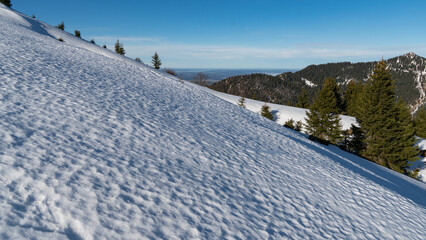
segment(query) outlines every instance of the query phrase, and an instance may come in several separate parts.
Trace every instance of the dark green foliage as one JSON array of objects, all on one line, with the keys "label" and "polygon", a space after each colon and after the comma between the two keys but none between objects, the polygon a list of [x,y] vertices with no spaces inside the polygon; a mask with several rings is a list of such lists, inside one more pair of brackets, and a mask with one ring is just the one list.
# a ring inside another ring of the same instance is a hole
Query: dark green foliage
[{"label": "dark green foliage", "polygon": [[75,30],[75,36],[81,38],[81,34],[79,30]]},{"label": "dark green foliage", "polygon": [[2,3],[6,6],[9,7],[13,6],[12,5],[10,0],[0,0],[0,3]]},{"label": "dark green foliage", "polygon": [[345,137],[344,135],[343,146],[344,150],[358,155],[365,147],[363,142],[364,138],[364,134],[360,127],[358,127],[353,124],[352,124],[350,129],[344,132]]},{"label": "dark green foliage", "polygon": [[294,126],[294,130],[295,130],[300,132],[302,130],[303,124],[301,121],[297,121]]},{"label": "dark green foliage", "polygon": [[360,80],[360,82],[350,81],[347,86],[347,88],[344,94],[344,110],[345,114],[352,116],[357,116],[357,114],[360,98],[363,88],[363,84]]},{"label": "dark green foliage", "polygon": [[246,107],[245,103],[246,101],[244,97],[240,97],[239,102],[238,100],[238,105],[243,108],[247,108]]},{"label": "dark green foliage", "polygon": [[152,57],[152,61],[151,62],[153,65],[155,69],[160,69],[161,64],[162,64],[158,54],[157,53],[156,51],[155,53]]},{"label": "dark green foliage", "polygon": [[297,104],[296,106],[300,108],[309,108],[310,104],[309,96],[308,95],[305,89],[306,88],[302,88],[302,90],[297,99]]},{"label": "dark green foliage", "polygon": [[93,44],[96,44],[94,39],[92,39],[89,41]]},{"label": "dark green foliage", "polygon": [[61,42],[65,41],[61,38],[59,38],[57,39]]},{"label": "dark green foliage", "polygon": [[121,55],[125,55],[125,51],[122,43],[118,42],[120,41],[118,39],[117,42],[115,44],[115,52]]},{"label": "dark green foliage", "polygon": [[138,57],[136,57],[135,60],[136,62],[143,63],[142,60]]},{"label": "dark green foliage", "polygon": [[287,120],[284,124],[284,128],[285,127],[293,129],[295,128],[295,123],[293,119],[291,119]]},{"label": "dark green foliage", "polygon": [[[299,94],[301,89],[305,86],[304,83],[296,79],[282,79],[281,77],[264,74],[251,74],[247,75],[230,77],[215,83],[209,86],[211,88],[218,91],[253,99],[266,102],[269,102],[286,105],[296,105],[297,101],[297,97]],[[307,95],[313,95],[313,90],[310,88],[306,88]]]},{"label": "dark green foliage", "polygon": [[308,139],[328,146],[330,143],[330,142],[321,138],[316,137],[312,135],[309,135]]},{"label": "dark green foliage", "polygon": [[414,161],[417,157],[418,153],[417,148],[413,146],[415,142],[414,135],[414,130],[410,119],[410,115],[407,107],[405,107],[401,101],[397,104],[395,94],[395,89],[390,72],[386,68],[386,61],[382,61],[377,64],[364,89],[361,95],[360,107],[358,113],[358,120],[365,135],[363,143],[366,148],[359,153],[364,157],[370,160],[399,172],[403,173],[408,161]]},{"label": "dark green foliage", "polygon": [[337,144],[341,138],[341,127],[339,114],[340,112],[338,105],[340,98],[340,96],[337,91],[338,91],[337,85],[335,80],[331,78],[327,78],[324,83],[322,88],[317,95],[307,114],[306,123],[306,127],[307,133],[315,138],[321,139],[329,142],[333,144]]},{"label": "dark green foliage", "polygon": [[269,106],[266,103],[262,106],[261,111],[261,115],[271,120],[273,120],[273,115],[271,111]]},{"label": "dark green foliage", "polygon": [[62,24],[57,25],[57,29],[58,27],[59,29],[64,30],[65,28],[64,22],[60,23]]},{"label": "dark green foliage", "polygon": [[416,135],[421,138],[426,139],[426,107],[422,107],[424,108],[419,109],[416,114],[414,118],[415,129],[416,131]]}]

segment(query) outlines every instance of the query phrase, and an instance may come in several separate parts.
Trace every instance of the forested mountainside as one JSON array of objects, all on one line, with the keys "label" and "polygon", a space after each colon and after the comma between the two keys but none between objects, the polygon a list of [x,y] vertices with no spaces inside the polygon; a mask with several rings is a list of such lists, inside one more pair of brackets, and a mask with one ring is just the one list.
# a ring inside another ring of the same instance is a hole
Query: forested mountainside
[{"label": "forested mountainside", "polygon": [[[295,104],[297,100],[297,96],[300,92],[302,88],[306,89],[312,99],[316,90],[321,86],[327,77],[335,78],[343,91],[346,87],[347,83],[352,80],[359,81],[366,81],[374,66],[378,62],[363,62],[357,63],[342,62],[317,65],[311,65],[297,72],[288,72],[275,76],[255,74],[227,78],[212,85],[211,88],[218,91],[242,96],[259,100],[281,104]],[[409,104],[414,111],[420,106],[426,103],[426,59],[413,53],[409,53],[404,55],[389,59],[386,61],[395,82],[397,96]]]}]

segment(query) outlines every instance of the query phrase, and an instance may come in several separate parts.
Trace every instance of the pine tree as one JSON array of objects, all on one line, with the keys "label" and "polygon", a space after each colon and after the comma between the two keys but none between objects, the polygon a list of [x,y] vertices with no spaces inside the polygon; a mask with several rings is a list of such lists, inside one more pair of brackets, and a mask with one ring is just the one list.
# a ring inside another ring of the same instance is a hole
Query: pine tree
[{"label": "pine tree", "polygon": [[79,30],[75,30],[75,36],[80,38],[81,36],[81,34]]},{"label": "pine tree", "polygon": [[62,24],[57,25],[57,29],[58,27],[59,29],[64,30],[65,28],[64,22],[60,23]]},{"label": "pine tree", "polygon": [[347,115],[354,116],[356,117],[357,115],[359,100],[361,94],[363,89],[363,83],[360,81],[356,83],[355,81],[350,81],[347,86],[347,88],[344,94],[344,111]]},{"label": "pine tree", "polygon": [[414,121],[416,131],[416,135],[421,138],[426,139],[426,107],[424,107],[420,109],[416,113]]},{"label": "pine tree", "polygon": [[416,130],[412,121],[410,111],[408,105],[401,100],[398,100],[397,107],[399,112],[398,119],[398,125],[402,128],[396,136],[395,143],[396,141],[396,149],[392,152],[396,155],[392,159],[389,164],[391,169],[395,169],[399,170],[404,171],[408,164],[417,160],[420,152],[417,146],[416,147],[417,140],[415,137]]},{"label": "pine tree", "polygon": [[160,69],[161,64],[162,64],[158,54],[157,53],[156,51],[155,53],[152,57],[152,63],[155,69]]},{"label": "pine tree", "polygon": [[2,3],[6,6],[10,8],[12,5],[10,0],[0,0],[0,3]]},{"label": "pine tree", "polygon": [[341,127],[339,114],[340,110],[338,106],[340,96],[337,91],[338,91],[338,87],[336,81],[327,77],[322,88],[317,95],[307,114],[306,123],[306,127],[307,133],[318,139],[331,142],[330,143],[336,144],[340,141],[341,137]]},{"label": "pine tree", "polygon": [[115,44],[115,52],[121,55],[125,55],[125,51],[122,43],[118,42],[120,41],[118,39],[117,42]]},{"label": "pine tree", "polygon": [[284,124],[284,128],[285,127],[293,129],[295,128],[295,123],[293,119],[291,119],[287,120]]},{"label": "pine tree", "polygon": [[407,162],[414,160],[417,150],[413,143],[414,135],[413,127],[411,127],[408,109],[401,103],[396,103],[395,91],[392,78],[386,67],[385,61],[382,61],[377,64],[362,93],[360,99],[360,106],[358,112],[358,121],[364,134],[364,139],[363,141],[365,148],[361,153],[362,156],[370,160],[399,172],[404,172]]},{"label": "pine tree", "polygon": [[135,60],[136,62],[143,63],[142,60],[138,57],[136,57]]},{"label": "pine tree", "polygon": [[347,146],[347,150],[350,152],[357,154],[359,154],[365,147],[363,142],[364,138],[364,134],[360,127],[358,127],[353,124],[351,124],[350,133],[350,138],[348,141]]},{"label": "pine tree", "polygon": [[262,106],[261,111],[261,115],[271,120],[273,120],[273,115],[271,111],[269,106],[266,103]]},{"label": "pine tree", "polygon": [[309,108],[310,104],[309,98],[306,92],[305,88],[302,88],[302,90],[300,94],[297,99],[297,104],[296,106],[300,108]]},{"label": "pine tree", "polygon": [[238,104],[239,106],[243,108],[246,108],[245,102],[246,102],[245,98],[243,96],[239,99]]}]

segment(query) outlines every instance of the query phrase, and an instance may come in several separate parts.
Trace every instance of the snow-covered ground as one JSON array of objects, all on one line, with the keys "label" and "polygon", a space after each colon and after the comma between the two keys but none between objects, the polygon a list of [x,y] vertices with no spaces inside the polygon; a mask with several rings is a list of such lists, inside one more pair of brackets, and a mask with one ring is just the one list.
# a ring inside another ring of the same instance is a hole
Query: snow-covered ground
[{"label": "snow-covered ground", "polygon": [[[274,116],[274,121],[283,126],[285,122],[291,119],[305,123],[306,113],[307,109],[288,106],[276,104],[268,103],[267,104],[271,109]],[[214,95],[229,102],[237,105],[240,98],[241,97],[216,91],[206,88],[204,90],[209,92]],[[247,109],[254,112],[259,113],[261,112],[261,108],[265,103],[261,101],[254,100],[245,98],[246,102],[245,104]],[[356,120],[354,117],[343,115],[341,115],[341,123],[343,129],[349,129],[351,126],[351,124],[357,125]]]},{"label": "snow-covered ground", "polygon": [[[296,121],[300,121],[305,124],[306,112],[308,109],[299,108],[290,106],[281,105],[277,104],[267,103],[274,115],[274,121],[283,126],[285,122],[291,119]],[[413,162],[410,168],[412,170],[419,169],[418,179],[426,183],[426,158],[422,157],[415,162]],[[239,101],[240,97],[216,91],[206,88],[204,90],[216,96],[229,102],[237,105]],[[256,113],[260,114],[261,108],[265,103],[260,101],[249,99],[244,99],[247,100],[245,104],[247,109]],[[341,119],[342,129],[349,129],[352,124],[358,125],[355,118],[351,116],[341,115]],[[418,143],[419,148],[422,150],[426,150],[426,139],[421,139]]]},{"label": "snow-covered ground", "polygon": [[[35,20],[0,6],[0,239],[9,239],[267,239],[424,239],[426,235],[425,223],[426,215],[426,185],[330,146],[326,147],[310,141],[297,132],[287,129],[252,112],[229,103],[194,85],[180,82],[176,79]],[[58,42],[60,36],[65,42]]]}]

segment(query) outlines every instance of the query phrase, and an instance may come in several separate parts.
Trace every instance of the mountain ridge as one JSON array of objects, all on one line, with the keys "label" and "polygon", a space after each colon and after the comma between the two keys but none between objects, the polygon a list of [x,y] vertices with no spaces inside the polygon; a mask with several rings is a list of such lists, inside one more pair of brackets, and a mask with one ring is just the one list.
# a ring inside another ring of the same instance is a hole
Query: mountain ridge
[{"label": "mountain ridge", "polygon": [[[212,89],[223,92],[235,95],[240,95],[246,97],[256,96],[258,100],[280,104],[288,104],[295,105],[297,101],[297,95],[303,87],[308,91],[312,101],[315,91],[321,86],[327,77],[335,78],[337,82],[341,87],[343,91],[350,80],[359,81],[366,81],[373,68],[377,61],[372,62],[360,62],[356,63],[346,62],[331,63],[316,65],[310,65],[305,68],[295,72],[288,72],[280,74],[276,76],[264,76],[262,80],[258,80],[249,76],[236,76],[225,79],[210,86]],[[412,52],[406,54],[388,59],[386,62],[392,76],[395,81],[396,93],[397,97],[402,99],[410,105],[412,112],[415,112],[418,108],[426,103],[426,58],[421,57]],[[292,93],[285,96],[273,96],[277,92],[281,92]]]}]

